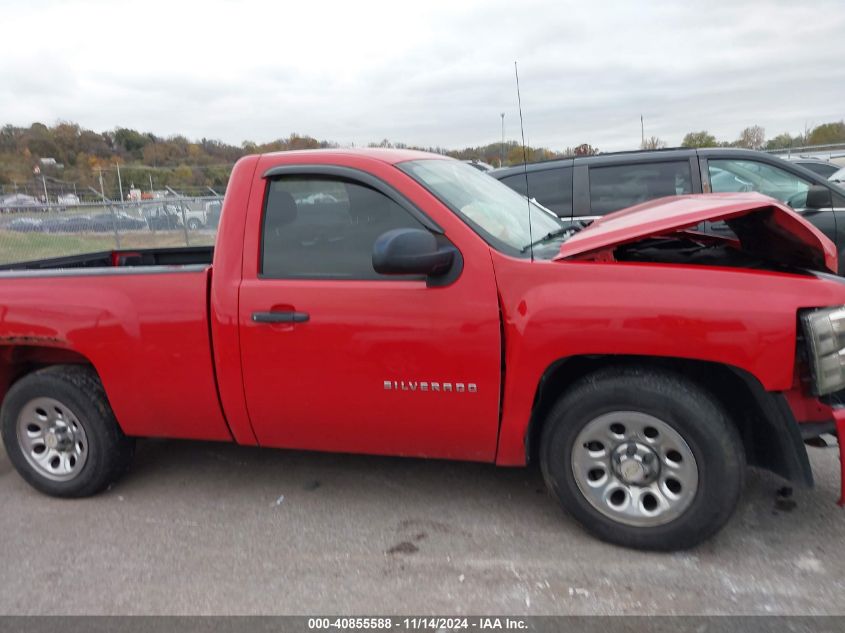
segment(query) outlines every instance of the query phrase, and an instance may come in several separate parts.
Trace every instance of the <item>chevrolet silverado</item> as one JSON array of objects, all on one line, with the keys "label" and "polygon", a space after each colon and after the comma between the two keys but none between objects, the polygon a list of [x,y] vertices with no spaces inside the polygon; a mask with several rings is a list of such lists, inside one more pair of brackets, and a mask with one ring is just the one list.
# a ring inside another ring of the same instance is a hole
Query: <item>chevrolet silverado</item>
[{"label": "chevrolet silverado", "polygon": [[[599,538],[629,547],[669,550],[691,547],[713,535],[726,523],[739,501],[747,463],[763,467],[801,486],[813,481],[804,441],[845,429],[838,393],[845,388],[845,291],[833,243],[786,205],[756,193],[678,196],[644,203],[606,216],[576,232],[553,214],[467,164],[432,154],[400,150],[324,150],[247,156],[235,165],[226,194],[215,247],[115,251],[5,265],[0,273],[0,426],[9,458],[22,477],[40,492],[77,498],[101,491],[128,470],[136,437],[203,439],[269,447],[480,461],[515,467],[537,460],[551,494],[574,518]],[[728,223],[731,238],[695,232],[704,221]]]}]

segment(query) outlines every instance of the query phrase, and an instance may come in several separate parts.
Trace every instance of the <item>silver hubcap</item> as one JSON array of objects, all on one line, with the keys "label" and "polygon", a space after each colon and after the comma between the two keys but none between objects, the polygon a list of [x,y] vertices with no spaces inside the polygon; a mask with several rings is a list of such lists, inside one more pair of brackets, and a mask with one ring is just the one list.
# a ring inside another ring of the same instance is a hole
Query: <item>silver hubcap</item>
[{"label": "silver hubcap", "polygon": [[619,411],[601,415],[587,423],[578,436],[572,449],[571,462],[574,477],[580,491],[591,505],[604,515],[624,524],[651,527],[667,523],[678,517],[688,508],[695,496],[698,486],[698,470],[692,451],[679,433],[666,423],[652,415],[630,411]]},{"label": "silver hubcap", "polygon": [[44,397],[31,400],[22,409],[17,420],[17,436],[19,445],[23,454],[29,463],[40,475],[55,481],[69,481],[80,473],[86,462],[89,448],[85,430],[75,414],[65,405],[56,399]]}]

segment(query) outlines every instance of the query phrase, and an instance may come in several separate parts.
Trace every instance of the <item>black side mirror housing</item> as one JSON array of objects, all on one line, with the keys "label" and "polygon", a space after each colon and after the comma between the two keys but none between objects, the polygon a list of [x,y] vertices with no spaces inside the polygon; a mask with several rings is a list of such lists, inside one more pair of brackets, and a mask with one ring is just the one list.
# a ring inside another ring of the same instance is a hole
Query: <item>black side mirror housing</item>
[{"label": "black side mirror housing", "polygon": [[821,185],[813,184],[808,188],[805,206],[809,209],[817,209],[832,208],[832,197],[830,189]]},{"label": "black side mirror housing", "polygon": [[437,276],[447,273],[453,265],[456,250],[452,247],[440,247],[434,235],[428,231],[420,229],[401,228],[388,231],[379,236],[374,243],[372,261],[374,270],[380,274]]}]

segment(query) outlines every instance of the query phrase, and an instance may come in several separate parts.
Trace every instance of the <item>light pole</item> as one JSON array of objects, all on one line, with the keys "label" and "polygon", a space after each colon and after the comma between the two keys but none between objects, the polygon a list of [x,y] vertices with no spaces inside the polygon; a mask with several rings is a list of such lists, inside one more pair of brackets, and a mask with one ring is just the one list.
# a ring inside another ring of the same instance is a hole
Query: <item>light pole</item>
[{"label": "light pole", "polygon": [[644,121],[642,113],[641,115],[641,149],[645,149],[644,130]]},{"label": "light pole", "polygon": [[119,162],[117,160],[116,162],[117,174],[120,193],[120,197],[122,204],[124,201],[124,197],[122,189],[122,182],[121,178]]},{"label": "light pole", "polygon": [[104,194],[104,190],[102,174],[102,168],[98,168],[99,172],[99,176],[100,192],[104,205],[106,201],[106,198]]},{"label": "light pole", "polygon": [[500,159],[500,163],[499,167],[503,167],[505,144],[504,121],[505,113],[503,112],[500,114],[501,118],[502,140],[501,144]]}]

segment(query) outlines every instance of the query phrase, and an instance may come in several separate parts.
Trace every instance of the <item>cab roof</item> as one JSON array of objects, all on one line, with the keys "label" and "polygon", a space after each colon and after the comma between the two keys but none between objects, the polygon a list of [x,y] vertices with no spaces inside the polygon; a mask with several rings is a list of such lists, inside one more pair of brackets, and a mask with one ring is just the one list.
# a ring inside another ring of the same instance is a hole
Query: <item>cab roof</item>
[{"label": "cab roof", "polygon": [[389,164],[396,164],[408,161],[426,159],[434,159],[455,160],[450,157],[435,153],[408,149],[376,148],[328,148],[326,149],[296,150],[265,153],[261,156],[283,159],[286,163],[288,159],[292,162],[298,162],[303,156],[320,156],[322,162],[333,157],[356,157],[373,159]]}]

